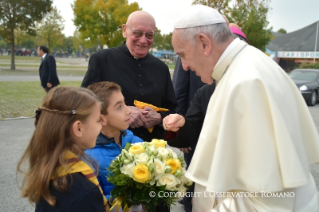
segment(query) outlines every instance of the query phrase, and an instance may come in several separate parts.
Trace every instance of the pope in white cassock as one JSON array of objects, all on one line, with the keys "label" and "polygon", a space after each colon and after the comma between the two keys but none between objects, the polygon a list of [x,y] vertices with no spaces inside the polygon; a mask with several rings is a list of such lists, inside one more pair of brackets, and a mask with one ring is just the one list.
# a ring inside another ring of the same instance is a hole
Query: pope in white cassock
[{"label": "pope in white cassock", "polygon": [[200,136],[191,164],[185,175],[196,183],[193,201],[193,211],[197,212],[216,211],[227,211],[289,212],[293,211],[318,212],[319,208],[318,194],[314,180],[309,169],[309,164],[319,163],[319,138],[318,133],[304,100],[296,86],[286,73],[270,58],[259,50],[234,37],[219,12],[207,6],[197,5],[192,7],[182,15],[175,24],[172,41],[175,52],[180,56],[184,70],[192,69],[206,83],[211,84],[215,78],[217,85],[216,89],[210,100]]}]

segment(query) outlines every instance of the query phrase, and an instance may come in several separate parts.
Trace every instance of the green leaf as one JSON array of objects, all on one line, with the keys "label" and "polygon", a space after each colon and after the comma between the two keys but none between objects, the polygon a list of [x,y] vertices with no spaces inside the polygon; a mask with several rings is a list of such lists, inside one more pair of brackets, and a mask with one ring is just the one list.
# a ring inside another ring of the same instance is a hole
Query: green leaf
[{"label": "green leaf", "polygon": [[127,142],[124,149],[128,151],[131,146],[132,146],[131,143]]}]

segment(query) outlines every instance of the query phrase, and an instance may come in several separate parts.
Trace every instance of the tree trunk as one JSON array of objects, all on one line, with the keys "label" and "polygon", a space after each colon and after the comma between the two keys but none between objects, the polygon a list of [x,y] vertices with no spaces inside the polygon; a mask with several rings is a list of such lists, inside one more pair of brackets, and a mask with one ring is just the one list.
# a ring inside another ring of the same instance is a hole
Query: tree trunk
[{"label": "tree trunk", "polygon": [[12,29],[11,32],[11,69],[14,70],[15,70],[15,58],[14,60],[15,56],[14,47],[15,42],[14,41],[14,29]]}]

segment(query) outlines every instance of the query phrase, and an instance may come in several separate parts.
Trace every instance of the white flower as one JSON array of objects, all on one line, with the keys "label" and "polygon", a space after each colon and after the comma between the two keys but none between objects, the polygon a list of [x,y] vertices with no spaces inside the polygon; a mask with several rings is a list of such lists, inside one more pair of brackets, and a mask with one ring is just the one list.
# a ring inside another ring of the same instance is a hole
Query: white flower
[{"label": "white flower", "polygon": [[183,167],[182,168],[182,172],[184,176],[186,172],[186,169]]},{"label": "white flower", "polygon": [[180,184],[181,183],[180,180],[173,175],[171,174],[162,174],[164,175],[160,175],[155,178],[159,181],[157,181],[157,186],[167,185],[166,186],[166,190],[175,191],[177,190],[176,185]]},{"label": "white flower", "polygon": [[166,159],[169,153],[169,151],[165,148],[160,147],[156,150],[158,151],[158,156],[160,156],[164,161]]},{"label": "white flower", "polygon": [[173,157],[173,159],[176,159],[177,158],[177,154],[170,148],[166,148],[166,149]]},{"label": "white flower", "polygon": [[124,154],[128,160],[133,161],[134,159],[134,154],[130,153],[124,149],[122,151],[122,155],[124,152]]},{"label": "white flower", "polygon": [[124,166],[120,168],[121,172],[122,173],[126,175],[127,175],[132,178],[133,176],[133,170],[135,166],[133,163],[129,163],[131,164],[124,165]]},{"label": "white flower", "polygon": [[138,164],[142,164],[147,165],[148,161],[149,161],[149,157],[147,153],[142,153],[140,154],[139,154],[135,160],[136,163]]},{"label": "white flower", "polygon": [[133,146],[137,145],[141,145],[145,142],[138,142],[136,143],[132,143],[131,145]]},{"label": "white flower", "polygon": [[149,154],[151,155],[155,155],[156,156],[157,155],[157,151],[156,146],[152,145],[150,145],[147,149]]},{"label": "white flower", "polygon": [[187,188],[182,185],[180,186],[179,186],[176,194],[175,197],[180,198],[185,196],[186,194]]},{"label": "white flower", "polygon": [[160,160],[156,158],[157,159],[154,159],[155,170],[155,174],[157,175],[161,174],[165,174],[164,173],[165,164]]}]

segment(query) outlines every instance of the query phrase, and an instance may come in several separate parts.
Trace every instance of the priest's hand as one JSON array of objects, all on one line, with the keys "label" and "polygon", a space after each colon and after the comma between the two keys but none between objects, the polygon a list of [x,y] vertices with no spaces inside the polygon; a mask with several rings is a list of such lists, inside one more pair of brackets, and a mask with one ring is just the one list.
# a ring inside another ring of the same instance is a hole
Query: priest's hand
[{"label": "priest's hand", "polygon": [[142,112],[142,110],[136,107],[132,106],[128,106],[132,111],[132,112],[130,116],[130,127],[134,129],[134,128],[138,128],[144,126],[147,121]]},{"label": "priest's hand", "polygon": [[184,153],[189,153],[190,150],[192,150],[191,147],[187,147],[189,148],[179,148],[180,151]]},{"label": "priest's hand", "polygon": [[178,114],[171,114],[167,116],[163,119],[163,126],[166,131],[170,131],[177,132],[180,128],[184,126],[185,122],[185,118],[182,116]]},{"label": "priest's hand", "polygon": [[155,111],[153,108],[145,106],[142,110],[142,114],[143,114],[147,122],[145,124],[144,122],[144,127],[147,128],[151,128],[155,126],[160,124],[162,120],[161,114]]}]

